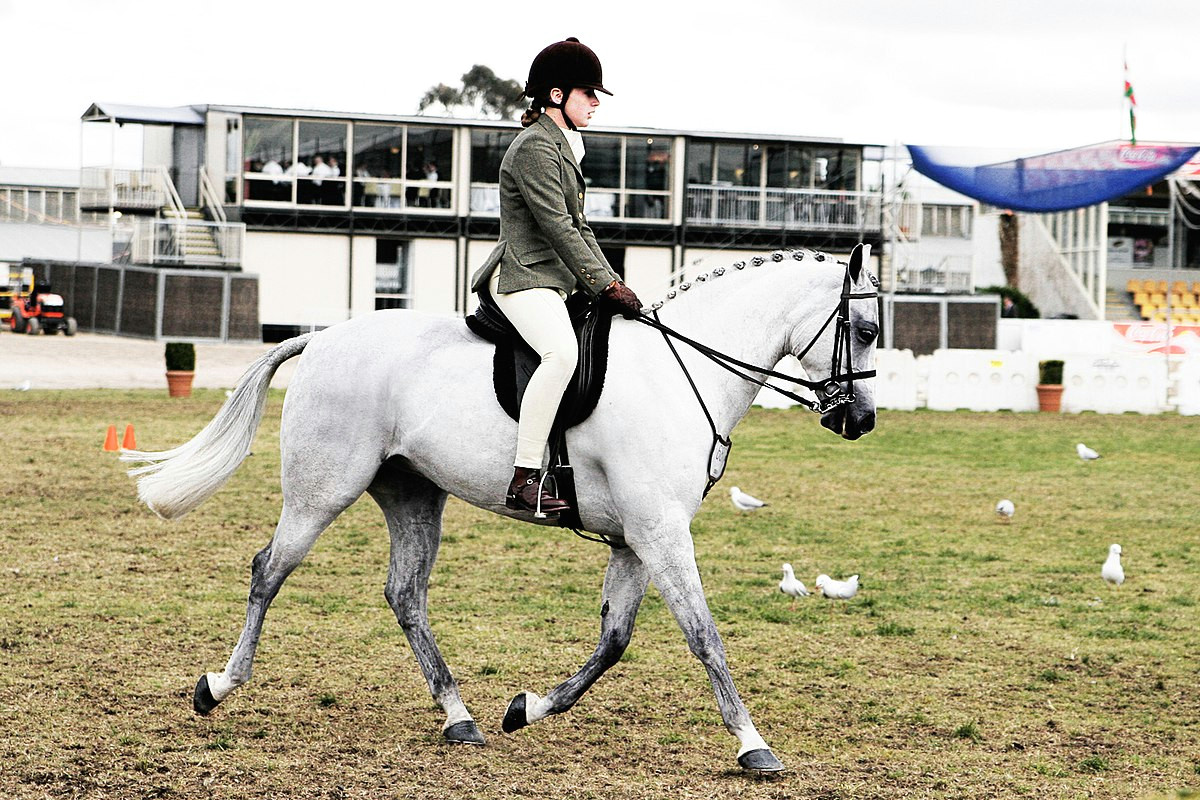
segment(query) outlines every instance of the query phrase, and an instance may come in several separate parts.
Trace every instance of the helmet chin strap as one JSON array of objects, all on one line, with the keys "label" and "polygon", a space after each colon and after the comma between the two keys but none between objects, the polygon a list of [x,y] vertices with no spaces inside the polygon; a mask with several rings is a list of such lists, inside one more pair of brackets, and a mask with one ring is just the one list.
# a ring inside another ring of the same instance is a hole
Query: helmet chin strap
[{"label": "helmet chin strap", "polygon": [[561,112],[563,119],[570,130],[578,130],[577,126],[566,111],[566,104],[574,88],[568,88],[563,91],[563,100],[558,103],[554,103],[550,97],[547,97],[547,101],[548,107],[556,108]]}]

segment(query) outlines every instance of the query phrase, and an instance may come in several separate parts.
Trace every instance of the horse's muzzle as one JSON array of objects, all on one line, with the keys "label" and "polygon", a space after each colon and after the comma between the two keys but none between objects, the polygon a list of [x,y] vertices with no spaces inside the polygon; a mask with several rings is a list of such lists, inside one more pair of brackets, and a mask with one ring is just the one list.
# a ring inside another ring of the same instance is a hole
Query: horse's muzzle
[{"label": "horse's muzzle", "polygon": [[848,404],[839,406],[823,415],[821,419],[821,425],[848,440],[855,440],[874,429],[875,424],[875,414],[874,409],[865,412],[861,412],[855,408],[855,404]]}]

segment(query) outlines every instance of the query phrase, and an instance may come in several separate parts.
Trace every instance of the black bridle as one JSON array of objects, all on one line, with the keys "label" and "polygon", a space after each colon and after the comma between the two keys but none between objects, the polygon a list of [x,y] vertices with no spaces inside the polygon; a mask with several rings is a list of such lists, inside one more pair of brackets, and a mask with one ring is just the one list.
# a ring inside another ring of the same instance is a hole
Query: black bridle
[{"label": "black bridle", "polygon": [[[836,330],[829,378],[819,381],[789,375],[742,361],[692,339],[668,327],[658,319],[657,310],[652,313],[654,317],[640,316],[636,320],[660,331],[676,358],[704,407],[703,400],[670,339],[674,338],[688,345],[720,366],[746,381],[772,390],[817,413],[824,414],[842,405],[855,402],[854,381],[874,377],[876,370],[854,371],[852,363],[850,300],[878,298],[878,291],[852,292],[850,266],[847,264],[838,305],[834,308],[808,345],[795,356],[799,361],[809,352],[829,326],[836,320]],[[766,377],[773,377],[808,388],[817,394],[817,401],[811,400],[757,378],[740,370],[758,373]],[[849,383],[844,391],[841,383]]]}]

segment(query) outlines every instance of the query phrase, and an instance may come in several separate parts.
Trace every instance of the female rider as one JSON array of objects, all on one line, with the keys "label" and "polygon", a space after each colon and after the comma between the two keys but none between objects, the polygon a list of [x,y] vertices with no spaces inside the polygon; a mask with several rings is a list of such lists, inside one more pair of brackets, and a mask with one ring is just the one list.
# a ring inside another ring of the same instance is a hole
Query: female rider
[{"label": "female rider", "polygon": [[472,291],[489,291],[502,311],[541,360],[528,382],[520,408],[514,474],[506,495],[507,508],[559,515],[570,505],[546,491],[541,483],[541,470],[548,437],[563,394],[576,367],[578,345],[565,304],[566,296],[579,290],[602,299],[628,318],[638,314],[642,304],[610,267],[583,215],[585,188],[579,162],[585,154],[580,128],[586,127],[600,102],[596,92],[612,95],[603,85],[601,63],[592,50],[572,37],[544,48],[533,60],[524,94],[533,101],[521,120],[524,127],[506,151],[500,169],[500,234],[497,246],[473,277]]}]

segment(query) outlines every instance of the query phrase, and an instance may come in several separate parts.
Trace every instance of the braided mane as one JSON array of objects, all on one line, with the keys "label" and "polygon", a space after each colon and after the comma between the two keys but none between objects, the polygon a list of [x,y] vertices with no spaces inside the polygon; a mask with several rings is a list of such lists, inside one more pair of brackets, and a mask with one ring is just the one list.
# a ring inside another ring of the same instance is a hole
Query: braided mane
[{"label": "braided mane", "polygon": [[[755,256],[748,261],[744,260],[733,263],[730,268],[739,271],[749,267],[761,266],[769,261],[779,263],[789,258],[798,262],[804,260],[806,253],[819,263],[832,258],[829,254],[815,250],[793,249],[789,250],[776,250],[768,256]],[[698,275],[693,279],[695,283],[684,282],[667,292],[664,299],[651,305],[650,310],[658,310],[681,293],[689,291],[696,284],[712,281],[722,277],[729,269],[725,267],[718,267],[709,272]],[[867,275],[872,284],[878,288],[878,279],[868,271]],[[846,262],[838,260],[834,262],[847,267]]]}]

